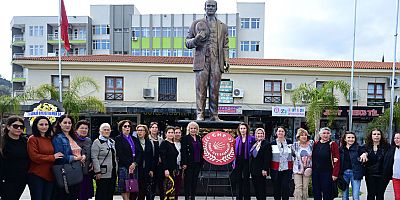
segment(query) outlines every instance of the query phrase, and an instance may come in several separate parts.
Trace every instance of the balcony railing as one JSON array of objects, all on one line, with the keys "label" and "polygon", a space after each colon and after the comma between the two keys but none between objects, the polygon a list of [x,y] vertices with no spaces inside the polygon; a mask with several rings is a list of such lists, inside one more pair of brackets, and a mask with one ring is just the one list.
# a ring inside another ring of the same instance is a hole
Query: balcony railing
[{"label": "balcony railing", "polygon": [[13,56],[13,58],[19,58],[24,57],[24,53],[14,53]]},{"label": "balcony railing", "polygon": [[24,41],[24,39],[23,35],[14,35],[13,38],[12,42],[14,43],[15,42],[19,42]]},{"label": "balcony railing", "polygon": [[25,78],[23,72],[14,72],[13,74],[13,78]]},{"label": "balcony railing", "polygon": [[[85,34],[80,34],[76,35],[74,34],[70,34],[68,35],[69,39],[69,40],[73,41],[74,40],[85,40],[87,39],[87,35]],[[48,40],[57,40],[59,39],[58,34],[48,34],[48,37],[47,35]]]},{"label": "balcony railing", "polygon": [[25,92],[25,90],[14,90],[13,95],[15,97],[21,95],[23,95]]}]

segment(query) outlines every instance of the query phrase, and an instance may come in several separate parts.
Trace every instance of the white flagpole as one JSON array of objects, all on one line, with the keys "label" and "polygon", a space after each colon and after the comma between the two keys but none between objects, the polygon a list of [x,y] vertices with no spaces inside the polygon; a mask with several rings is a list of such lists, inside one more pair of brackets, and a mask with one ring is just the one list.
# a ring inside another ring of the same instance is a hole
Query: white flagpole
[{"label": "white flagpole", "polygon": [[392,142],[393,126],[394,107],[394,84],[396,65],[396,57],[397,45],[398,27],[399,8],[399,0],[397,0],[396,13],[396,21],[394,39],[394,55],[392,71],[391,92],[390,111],[390,118],[389,127],[388,138],[390,143]]},{"label": "white flagpole", "polygon": [[355,46],[356,30],[356,26],[357,0],[354,0],[354,12],[353,31],[353,43],[352,58],[351,75],[350,94],[349,93],[350,97],[349,114],[349,131],[352,131],[352,127],[353,119],[352,120],[353,114],[353,105],[354,81],[354,73],[355,61],[354,63],[355,57]]},{"label": "white flagpole", "polygon": [[62,102],[62,75],[61,58],[61,0],[59,0],[59,7],[58,24],[58,43],[59,47],[58,54],[58,63],[59,87],[59,101]]}]

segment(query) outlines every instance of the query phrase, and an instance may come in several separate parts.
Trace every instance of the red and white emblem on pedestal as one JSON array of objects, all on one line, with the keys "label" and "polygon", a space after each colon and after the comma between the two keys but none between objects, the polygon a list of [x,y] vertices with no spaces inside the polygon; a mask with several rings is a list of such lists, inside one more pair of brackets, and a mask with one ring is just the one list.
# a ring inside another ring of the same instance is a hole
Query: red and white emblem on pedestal
[{"label": "red and white emblem on pedestal", "polygon": [[202,139],[204,152],[203,158],[208,162],[215,165],[223,165],[227,164],[231,162],[235,159],[235,154],[234,147],[235,139],[229,134],[224,132],[218,131],[214,132],[209,133]]}]

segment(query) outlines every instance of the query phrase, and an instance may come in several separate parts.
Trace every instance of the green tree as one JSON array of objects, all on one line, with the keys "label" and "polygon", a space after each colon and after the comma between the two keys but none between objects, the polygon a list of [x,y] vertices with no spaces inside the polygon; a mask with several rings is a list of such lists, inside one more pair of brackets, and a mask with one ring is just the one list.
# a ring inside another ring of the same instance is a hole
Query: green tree
[{"label": "green tree", "polygon": [[[66,112],[72,116],[76,119],[79,117],[79,113],[86,112],[105,112],[105,107],[102,101],[96,97],[90,96],[81,96],[80,93],[83,89],[94,89],[98,92],[99,87],[95,80],[89,77],[81,76],[82,77],[77,77],[71,81],[70,86],[67,90],[63,91],[62,100],[62,104]],[[53,99],[59,101],[59,89],[50,84],[44,84],[38,87],[34,92],[36,98],[45,99]]]},{"label": "green tree", "polygon": [[[383,134],[387,132],[389,128],[390,118],[390,106],[389,108],[385,108],[385,112],[380,116],[376,118],[375,118],[369,123],[368,124],[367,128],[366,133],[370,132],[372,129],[377,128],[381,130],[382,130]],[[397,131],[400,124],[400,102],[395,102],[394,105],[393,113],[393,117],[394,131]],[[389,140],[391,139],[390,137]]]},{"label": "green tree", "polygon": [[315,133],[319,129],[321,116],[325,110],[329,111],[328,120],[328,126],[331,126],[337,114],[339,98],[334,93],[335,89],[339,91],[346,96],[349,94],[350,86],[347,82],[340,80],[337,81],[329,81],[325,82],[321,88],[316,88],[315,86],[304,83],[294,90],[292,94],[292,101],[294,105],[301,102],[306,101],[307,108],[306,117],[306,123],[309,128],[310,132]]},{"label": "green tree", "polygon": [[4,122],[3,121],[4,116],[9,115],[19,114],[20,110],[20,104],[26,100],[26,95],[21,95],[14,97],[12,97],[8,95],[0,95],[0,123]]}]

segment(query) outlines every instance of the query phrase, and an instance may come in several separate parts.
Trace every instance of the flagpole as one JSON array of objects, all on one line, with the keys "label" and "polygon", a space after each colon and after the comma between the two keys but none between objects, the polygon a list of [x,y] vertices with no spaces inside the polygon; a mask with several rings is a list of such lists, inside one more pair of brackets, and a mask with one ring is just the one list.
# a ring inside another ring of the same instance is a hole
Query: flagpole
[{"label": "flagpole", "polygon": [[58,54],[58,63],[59,87],[59,101],[62,102],[62,75],[61,58],[61,0],[59,0],[59,4],[58,27],[58,43],[59,47]]},{"label": "flagpole", "polygon": [[394,84],[396,65],[396,57],[397,45],[398,27],[399,8],[399,0],[397,0],[396,15],[396,21],[394,39],[394,55],[392,71],[391,92],[390,111],[390,118],[389,127],[388,138],[390,143],[392,142],[393,126],[394,107]]},{"label": "flagpole", "polygon": [[353,119],[352,120],[353,114],[353,106],[354,82],[354,73],[355,61],[354,63],[355,57],[355,47],[356,29],[356,20],[357,4],[357,0],[354,0],[354,9],[353,34],[353,41],[352,58],[351,75],[350,94],[349,93],[350,97],[349,114],[349,131],[352,131],[352,127]]}]

